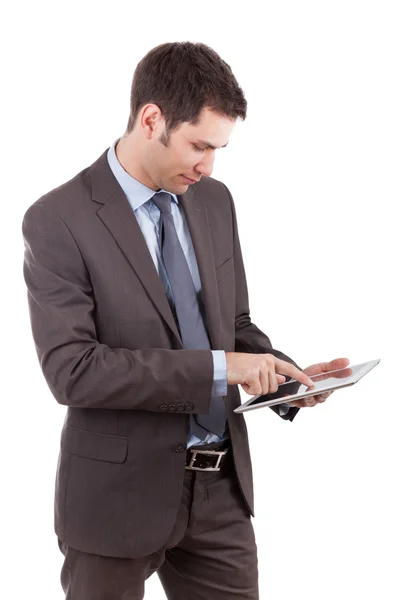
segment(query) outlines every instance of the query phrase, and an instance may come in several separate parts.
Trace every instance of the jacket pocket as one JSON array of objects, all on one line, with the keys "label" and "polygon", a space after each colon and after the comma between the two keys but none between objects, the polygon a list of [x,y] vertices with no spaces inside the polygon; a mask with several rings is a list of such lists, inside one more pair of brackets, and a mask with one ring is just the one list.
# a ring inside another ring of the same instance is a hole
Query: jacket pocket
[{"label": "jacket pocket", "polygon": [[121,463],[125,461],[127,455],[128,445],[128,438],[124,436],[107,435],[79,429],[66,424],[63,429],[61,436],[61,448],[69,453],[77,456],[94,460],[117,463]]}]

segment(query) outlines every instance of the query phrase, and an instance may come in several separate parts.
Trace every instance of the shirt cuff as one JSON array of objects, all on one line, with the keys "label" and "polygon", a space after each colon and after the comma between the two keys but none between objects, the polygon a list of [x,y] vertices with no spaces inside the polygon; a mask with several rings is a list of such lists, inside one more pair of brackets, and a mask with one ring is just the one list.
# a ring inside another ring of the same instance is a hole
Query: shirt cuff
[{"label": "shirt cuff", "polygon": [[214,370],[214,377],[211,395],[212,397],[227,396],[227,373],[226,358],[225,351],[221,350],[212,350]]}]

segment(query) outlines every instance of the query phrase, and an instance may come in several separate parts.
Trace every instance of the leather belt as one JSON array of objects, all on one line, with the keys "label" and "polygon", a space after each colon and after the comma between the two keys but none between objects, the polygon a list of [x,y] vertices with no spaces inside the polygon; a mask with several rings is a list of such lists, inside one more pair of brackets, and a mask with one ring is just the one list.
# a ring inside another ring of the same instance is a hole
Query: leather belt
[{"label": "leather belt", "polygon": [[220,471],[222,466],[226,463],[232,450],[229,442],[224,444],[224,447],[213,449],[201,449],[189,448],[186,452],[186,464],[185,469],[188,470],[215,471]]}]

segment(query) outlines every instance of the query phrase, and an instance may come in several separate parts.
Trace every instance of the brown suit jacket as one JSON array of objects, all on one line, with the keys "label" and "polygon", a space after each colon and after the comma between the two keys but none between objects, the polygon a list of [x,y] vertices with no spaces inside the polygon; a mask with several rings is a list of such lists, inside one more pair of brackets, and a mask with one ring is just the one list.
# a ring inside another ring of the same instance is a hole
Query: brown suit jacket
[{"label": "brown suit jacket", "polygon": [[[176,519],[182,492],[190,413],[208,413],[213,379],[212,353],[208,350],[188,350],[184,349],[162,284],[133,211],[109,167],[106,150],[94,163],[67,182],[43,196],[27,209],[23,222],[25,249],[24,276],[26,281],[33,336],[44,377],[57,402],[68,407],[62,433],[55,492],[55,530],[59,538],[76,549],[102,555],[134,558],[156,552],[167,539]],[[295,364],[290,358],[272,348],[268,337],[250,321],[246,281],[232,196],[224,183],[204,177],[180,197],[194,244],[202,285],[202,294],[212,349],[255,353],[268,352]],[[236,473],[245,503],[254,517],[252,468],[244,416],[232,412],[241,402],[238,385],[229,385],[225,399]],[[291,409],[286,418],[292,420],[298,409]]]}]

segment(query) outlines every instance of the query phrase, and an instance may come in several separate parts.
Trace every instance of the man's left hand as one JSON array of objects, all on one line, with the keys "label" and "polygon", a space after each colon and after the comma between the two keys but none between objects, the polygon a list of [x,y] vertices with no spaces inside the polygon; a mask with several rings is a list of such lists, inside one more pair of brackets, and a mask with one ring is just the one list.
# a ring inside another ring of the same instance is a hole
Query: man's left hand
[{"label": "man's left hand", "polygon": [[[350,361],[346,358],[338,358],[329,362],[317,363],[302,370],[309,376],[322,374],[331,371],[344,368],[348,366]],[[294,406],[299,408],[308,407],[312,407],[325,401],[333,392],[333,390],[319,394],[288,403],[290,406]],[[351,374],[351,368],[343,372],[343,378]]]}]

